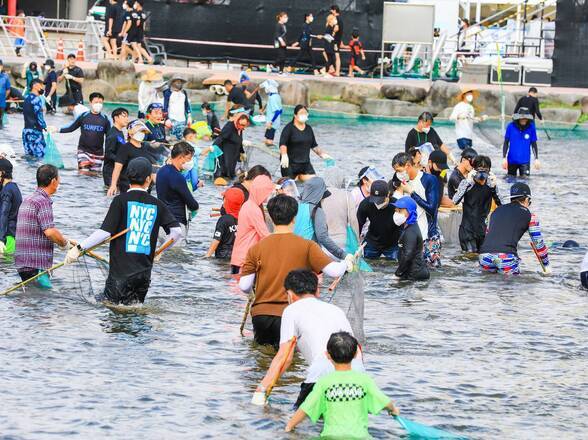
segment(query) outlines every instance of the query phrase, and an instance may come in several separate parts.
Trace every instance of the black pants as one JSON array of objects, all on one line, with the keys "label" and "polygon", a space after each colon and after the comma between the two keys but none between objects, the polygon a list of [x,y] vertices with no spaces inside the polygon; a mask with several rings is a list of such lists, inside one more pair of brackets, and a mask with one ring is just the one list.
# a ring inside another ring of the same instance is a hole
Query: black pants
[{"label": "black pants", "polygon": [[116,279],[109,275],[106,281],[103,295],[97,298],[98,301],[108,301],[114,304],[130,305],[144,302],[146,295],[150,286],[151,276],[151,268],[149,270],[136,274],[124,279]]},{"label": "black pants", "polygon": [[327,58],[326,67],[327,71],[332,68],[335,69],[336,67],[336,54],[334,50],[325,50],[325,54]]},{"label": "black pants", "polygon": [[0,129],[4,128],[3,127],[3,117],[5,112],[5,108],[0,108]]},{"label": "black pants", "polygon": [[280,336],[281,316],[262,315],[252,316],[252,321],[254,333],[254,339],[258,344],[265,345],[272,345],[277,349],[279,348]]},{"label": "black pants", "polygon": [[283,72],[286,64],[287,55],[287,51],[286,47],[279,47],[277,49],[276,64],[277,69],[278,68],[279,72]]},{"label": "black pants", "polygon": [[517,171],[521,177],[526,177],[530,176],[530,164],[528,163],[526,164],[508,164],[508,175],[513,176],[517,176]]},{"label": "black pants", "polygon": [[588,271],[581,273],[581,282],[583,287],[587,289],[588,289]]},{"label": "black pants", "polygon": [[219,157],[219,167],[214,174],[215,178],[222,177],[233,179],[236,175],[236,167],[239,160],[240,150],[236,147],[230,146],[232,147],[222,147],[223,155]]},{"label": "black pants", "polygon": [[303,382],[300,387],[301,389],[297,399],[294,405],[294,409],[298,409],[312,391],[314,387],[315,383],[305,383]]},{"label": "black pants", "polygon": [[303,164],[295,163],[290,163],[289,168],[280,168],[282,177],[289,177],[294,178],[300,175],[312,175],[316,174],[315,170],[310,162],[306,163],[301,163]]},{"label": "black pants", "polygon": [[231,266],[231,273],[232,275],[236,275],[240,273],[241,268],[240,266],[232,265]]},{"label": "black pants", "polygon": [[306,59],[310,59],[311,67],[313,71],[317,69],[315,55],[312,47],[307,45],[303,46],[301,45],[299,51],[293,64],[296,68],[301,61],[301,60]]},{"label": "black pants", "polygon": [[103,165],[102,171],[104,184],[106,187],[110,187],[111,183],[113,170],[114,166],[114,163],[110,161],[105,161]]}]

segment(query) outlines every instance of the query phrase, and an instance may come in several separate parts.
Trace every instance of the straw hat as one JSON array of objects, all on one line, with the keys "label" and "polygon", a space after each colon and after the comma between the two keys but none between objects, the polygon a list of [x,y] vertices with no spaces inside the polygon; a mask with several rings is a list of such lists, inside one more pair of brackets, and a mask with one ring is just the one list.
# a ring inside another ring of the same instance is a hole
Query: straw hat
[{"label": "straw hat", "polygon": [[456,101],[461,102],[466,94],[472,94],[475,100],[479,97],[480,93],[479,91],[470,87],[462,87],[461,89],[461,93],[456,97]]},{"label": "straw hat", "polygon": [[152,68],[149,68],[142,74],[141,79],[143,81],[155,82],[159,82],[163,81],[163,74],[160,72]]}]

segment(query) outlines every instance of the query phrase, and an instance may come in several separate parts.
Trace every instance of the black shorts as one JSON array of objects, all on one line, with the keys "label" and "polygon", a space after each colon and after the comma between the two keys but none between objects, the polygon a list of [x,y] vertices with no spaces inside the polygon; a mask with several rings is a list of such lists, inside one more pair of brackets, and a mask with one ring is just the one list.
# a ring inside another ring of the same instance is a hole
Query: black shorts
[{"label": "black shorts", "polygon": [[106,281],[103,294],[96,299],[99,301],[108,301],[114,304],[130,305],[144,302],[147,293],[150,286],[151,276],[151,269],[131,276],[125,279],[115,279],[109,275]]},{"label": "black shorts", "polygon": [[294,178],[300,175],[315,175],[316,173],[311,163],[307,161],[307,163],[291,163],[288,169],[281,168],[282,177],[289,177]]},{"label": "black shorts", "polygon": [[271,129],[266,129],[265,134],[265,138],[269,140],[274,140],[275,135],[276,131],[274,128],[269,128]]},{"label": "black shorts", "polygon": [[28,280],[38,275],[41,270],[39,269],[24,269],[19,270],[18,273],[20,277],[23,282]]},{"label": "black shorts", "polygon": [[261,345],[271,345],[278,350],[280,339],[281,316],[262,315],[252,316],[252,320],[255,342]]},{"label": "black shorts", "polygon": [[526,177],[530,176],[530,163],[525,163],[527,164],[508,164],[508,175],[513,176],[517,176],[517,171],[521,177]]},{"label": "black shorts", "polygon": [[297,399],[294,405],[294,409],[298,409],[312,391],[314,387],[315,383],[307,383],[303,382],[300,387],[301,389]]}]

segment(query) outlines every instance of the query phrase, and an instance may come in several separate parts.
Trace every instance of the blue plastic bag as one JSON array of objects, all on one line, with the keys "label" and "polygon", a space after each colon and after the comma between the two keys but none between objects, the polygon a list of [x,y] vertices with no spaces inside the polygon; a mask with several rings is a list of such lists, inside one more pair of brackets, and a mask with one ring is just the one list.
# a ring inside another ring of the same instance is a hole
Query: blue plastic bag
[{"label": "blue plastic bag", "polygon": [[223,154],[222,150],[216,145],[213,145],[213,151],[209,153],[206,157],[203,162],[203,170],[204,170],[210,173],[214,173],[217,167],[218,158]]},{"label": "blue plastic bag", "polygon": [[[356,235],[352,227],[348,223],[347,228],[347,233],[346,240],[345,251],[350,254],[355,255],[355,254],[359,248],[359,243]],[[372,268],[369,265],[363,258],[359,258],[359,267],[360,271],[367,272],[373,272]]]},{"label": "blue plastic bag", "polygon": [[193,168],[189,171],[183,173],[189,188],[191,192],[197,191],[198,187],[199,180],[198,165],[198,158],[195,156],[193,159]]},{"label": "blue plastic bag", "polygon": [[45,148],[44,164],[52,165],[59,169],[64,169],[64,164],[62,156],[51,136],[48,132],[45,137],[46,149]]},{"label": "blue plastic bag", "polygon": [[466,437],[457,435],[435,428],[415,422],[409,420],[399,416],[395,416],[396,421],[407,431],[409,438],[428,439],[466,439]]}]

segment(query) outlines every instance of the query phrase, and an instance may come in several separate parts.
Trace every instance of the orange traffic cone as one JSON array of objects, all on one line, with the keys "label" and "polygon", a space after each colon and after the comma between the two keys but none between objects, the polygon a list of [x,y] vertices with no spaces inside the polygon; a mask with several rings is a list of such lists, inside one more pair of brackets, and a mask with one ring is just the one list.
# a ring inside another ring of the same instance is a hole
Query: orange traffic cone
[{"label": "orange traffic cone", "polygon": [[77,61],[85,61],[85,46],[83,40],[80,40],[77,51],[76,58]]},{"label": "orange traffic cone", "polygon": [[59,38],[57,41],[57,51],[55,59],[58,60],[65,60],[64,51],[64,43],[62,38]]}]

